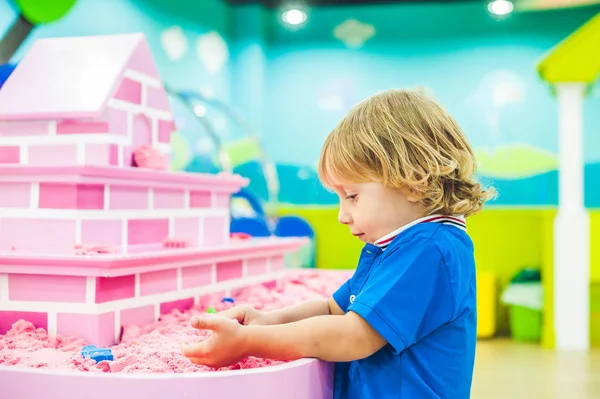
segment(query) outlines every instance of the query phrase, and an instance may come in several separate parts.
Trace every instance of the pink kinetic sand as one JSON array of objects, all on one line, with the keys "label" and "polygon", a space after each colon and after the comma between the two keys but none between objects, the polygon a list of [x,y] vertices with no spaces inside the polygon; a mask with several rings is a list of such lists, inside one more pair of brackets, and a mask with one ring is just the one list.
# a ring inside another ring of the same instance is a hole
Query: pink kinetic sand
[{"label": "pink kinetic sand", "polygon": [[88,245],[78,244],[80,245],[75,245],[73,249],[73,253],[77,255],[92,255],[105,254],[109,254],[118,253],[117,249],[111,246],[103,245]]},{"label": "pink kinetic sand", "polygon": [[[197,330],[189,327],[189,320],[192,315],[204,313],[210,306],[220,311],[235,305],[228,302],[221,302],[221,296],[214,294],[202,298],[201,303],[189,310],[182,312],[176,310],[161,316],[159,321],[146,325],[131,325],[124,328],[121,343],[111,347],[115,360],[96,363],[92,360],[82,358],[80,352],[82,347],[90,343],[74,337],[62,337],[50,338],[45,330],[40,328],[36,329],[30,322],[21,320],[13,324],[12,329],[5,335],[0,335],[0,365],[7,366],[95,372],[146,373],[177,373],[215,371],[210,368],[191,364],[180,352],[180,342],[191,342],[206,339],[211,332]],[[259,310],[268,311],[312,299],[327,298],[349,277],[348,273],[313,271],[302,270],[289,272],[278,287],[270,289],[262,285],[250,287],[234,293],[235,304],[248,304]],[[263,367],[283,363],[275,361],[250,357],[241,362],[225,369],[231,370]]]}]

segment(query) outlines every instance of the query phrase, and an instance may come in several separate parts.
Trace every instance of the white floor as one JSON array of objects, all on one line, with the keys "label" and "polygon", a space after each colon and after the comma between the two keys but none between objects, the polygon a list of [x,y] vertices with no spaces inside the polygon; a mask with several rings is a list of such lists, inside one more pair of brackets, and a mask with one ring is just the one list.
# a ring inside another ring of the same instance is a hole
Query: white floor
[{"label": "white floor", "polygon": [[508,339],[495,339],[487,341],[479,341],[478,346],[472,394],[472,399],[600,399],[600,349],[596,348],[589,352],[569,353],[561,353],[543,349],[537,345],[516,343]]}]

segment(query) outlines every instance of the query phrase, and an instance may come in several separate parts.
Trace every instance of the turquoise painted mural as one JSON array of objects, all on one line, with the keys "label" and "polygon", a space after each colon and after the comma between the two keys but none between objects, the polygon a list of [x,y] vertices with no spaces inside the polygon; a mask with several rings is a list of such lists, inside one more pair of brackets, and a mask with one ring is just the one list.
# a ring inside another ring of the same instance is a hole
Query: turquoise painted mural
[{"label": "turquoise painted mural", "polygon": [[[383,7],[312,9],[305,27],[291,31],[279,23],[273,23],[270,46],[267,51],[269,80],[265,107],[272,115],[266,122],[267,149],[279,165],[278,170],[290,180],[282,180],[280,201],[296,204],[323,204],[336,202],[325,192],[319,190],[313,167],[318,157],[319,146],[328,132],[354,103],[376,92],[393,87],[428,87],[457,119],[470,139],[479,160],[478,176],[480,180],[497,188],[499,196],[491,205],[504,206],[555,206],[558,201],[557,103],[550,90],[537,76],[535,66],[544,53],[600,10],[596,7],[552,13],[515,15],[505,21],[493,21],[478,4],[470,3],[441,7],[437,5],[389,5]],[[600,186],[594,183],[600,176],[600,98],[593,92],[587,100],[585,117],[586,133],[585,153],[586,203],[587,207],[600,207]],[[286,145],[294,151],[281,151]]]},{"label": "turquoise painted mural", "polygon": [[[557,104],[548,87],[538,78],[534,67],[543,54],[597,12],[599,6],[552,12],[517,14],[504,21],[493,20],[477,2],[446,5],[432,4],[321,8],[309,9],[307,24],[291,30],[280,21],[279,10],[254,6],[232,7],[220,0],[110,0],[80,0],[63,20],[37,28],[14,58],[16,62],[37,37],[99,34],[143,31],[147,36],[159,69],[167,85],[178,90],[191,90],[230,104],[248,122],[253,134],[236,124],[223,112],[209,106],[191,109],[176,99],[172,100],[178,131],[172,138],[176,155],[174,169],[213,173],[221,167],[214,141],[195,114],[205,116],[219,137],[235,171],[251,179],[251,189],[263,199],[270,200],[261,159],[266,157],[274,163],[279,182],[278,202],[300,206],[337,204],[336,198],[321,187],[314,170],[321,144],[330,130],[352,105],[373,93],[393,87],[427,86],[464,127],[478,157],[480,180],[496,187],[500,194],[494,204],[501,206],[552,206],[557,204]],[[585,113],[586,206],[600,208],[600,145],[600,90],[593,90],[587,101]],[[16,16],[10,0],[0,0],[0,35]]]}]

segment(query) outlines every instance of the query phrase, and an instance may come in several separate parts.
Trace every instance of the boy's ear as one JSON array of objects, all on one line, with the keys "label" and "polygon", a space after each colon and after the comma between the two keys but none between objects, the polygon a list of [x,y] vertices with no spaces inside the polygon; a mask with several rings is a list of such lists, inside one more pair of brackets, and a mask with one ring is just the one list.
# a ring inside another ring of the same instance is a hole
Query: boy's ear
[{"label": "boy's ear", "polygon": [[420,202],[422,198],[422,194],[417,191],[412,189],[408,187],[407,187],[403,189],[402,190],[403,194],[404,194],[408,201],[412,203],[416,203]]},{"label": "boy's ear", "polygon": [[412,193],[408,195],[407,196],[408,201],[412,203],[416,203],[420,202],[421,196],[416,194],[417,193]]}]

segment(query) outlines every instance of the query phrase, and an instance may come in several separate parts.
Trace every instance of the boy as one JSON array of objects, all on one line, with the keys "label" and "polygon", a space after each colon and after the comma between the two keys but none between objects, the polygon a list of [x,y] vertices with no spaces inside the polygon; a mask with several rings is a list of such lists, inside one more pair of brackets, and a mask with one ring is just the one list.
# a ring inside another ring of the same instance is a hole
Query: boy
[{"label": "boy", "polygon": [[319,176],[325,186],[334,190],[340,198],[339,222],[348,226],[350,232],[365,243],[354,275],[327,301],[313,301],[263,314],[243,305],[220,313],[222,317],[194,317],[191,322],[194,327],[213,330],[213,335],[206,341],[182,347],[182,351],[192,362],[216,367],[230,365],[248,356],[285,360],[313,358],[336,362],[334,398],[338,399],[433,398],[469,398],[475,354],[476,334],[476,284],[472,242],[466,232],[465,218],[479,211],[491,194],[474,181],[475,160],[471,149],[461,129],[449,114],[427,96],[408,90],[391,90],[371,97],[354,107],[325,140],[319,163]]}]

